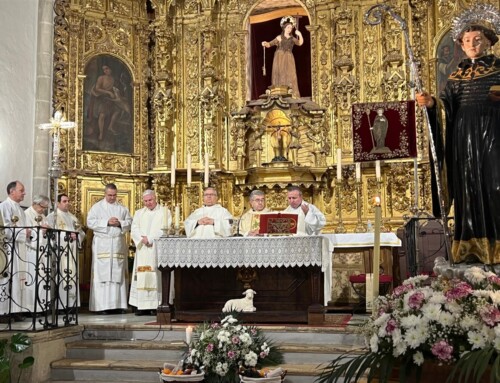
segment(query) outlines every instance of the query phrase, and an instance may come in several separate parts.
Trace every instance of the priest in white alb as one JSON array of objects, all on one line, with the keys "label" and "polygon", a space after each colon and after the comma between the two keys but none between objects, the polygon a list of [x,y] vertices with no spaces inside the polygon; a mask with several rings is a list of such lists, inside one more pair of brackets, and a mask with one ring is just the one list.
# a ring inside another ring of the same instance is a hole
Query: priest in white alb
[{"label": "priest in white alb", "polygon": [[125,235],[130,230],[132,219],[128,209],[117,201],[117,188],[113,183],[105,185],[105,198],[93,205],[87,216],[87,225],[94,233],[92,248],[92,271],[89,310],[99,312],[103,314],[124,313],[128,306],[127,296],[128,288],[127,282],[128,278],[128,246]]},{"label": "priest in white alb", "polygon": [[79,257],[78,253],[82,246],[82,243],[85,238],[85,233],[82,228],[82,226],[77,217],[69,211],[70,205],[70,201],[67,194],[62,193],[57,196],[57,208],[56,213],[52,212],[47,217],[48,225],[53,228],[59,230],[59,241],[56,248],[64,250],[60,255],[59,268],[60,272],[59,299],[59,309],[78,307],[80,306],[80,297],[77,270],[78,261]]},{"label": "priest in white alb", "polygon": [[[129,304],[136,307],[135,315],[153,315],[162,299],[161,273],[158,269],[158,260],[156,252],[156,241],[160,238],[163,233],[162,228],[170,227],[172,220],[170,212],[165,206],[161,206],[157,203],[155,191],[147,189],[143,194],[143,202],[145,207],[137,211],[134,215],[131,230],[131,235],[136,247],[129,301]],[[173,293],[172,287],[170,292]]]},{"label": "priest in white alb", "polygon": [[289,205],[284,211],[286,213],[298,214],[297,235],[318,235],[326,223],[326,219],[323,213],[314,205],[303,200],[301,189],[295,186],[288,187],[287,197]]},{"label": "priest in white alb", "polygon": [[260,226],[260,215],[264,213],[268,213],[272,212],[266,207],[265,197],[265,193],[259,190],[253,190],[250,194],[249,201],[251,208],[246,211],[242,216],[239,223],[239,232],[244,236],[255,236],[259,234]]},{"label": "priest in white alb", "polygon": [[184,224],[187,238],[209,238],[226,237],[231,235],[231,226],[230,221],[233,218],[230,212],[219,204],[218,203],[218,195],[216,189],[208,186],[203,193],[203,202],[204,206],[196,210],[186,219]]},{"label": "priest in white alb", "polygon": [[12,181],[7,186],[7,192],[8,196],[0,205],[0,213],[2,217],[3,224],[6,228],[3,233],[5,242],[3,248],[0,252],[0,293],[4,298],[0,300],[0,316],[12,314],[13,320],[23,320],[23,316],[18,313],[28,311],[22,307],[26,278],[27,265],[26,260],[26,239],[31,237],[31,228],[21,229],[21,227],[26,227],[26,218],[25,213],[20,204],[24,199],[25,193],[24,185],[18,181]]},{"label": "priest in white alb", "polygon": [[[50,198],[44,195],[36,195],[33,199],[31,206],[25,210],[26,220],[27,226],[33,227],[30,238],[26,242],[27,272],[27,279],[25,291],[23,295],[23,306],[30,312],[34,312],[36,306],[36,312],[39,313],[46,310],[50,292],[46,288],[49,282],[45,280],[46,276],[45,271],[47,266],[45,261],[46,259],[46,252],[42,251],[47,247],[46,230],[49,226],[45,214],[50,205]],[[36,293],[38,285],[38,304],[35,306],[35,301],[37,300]]]}]

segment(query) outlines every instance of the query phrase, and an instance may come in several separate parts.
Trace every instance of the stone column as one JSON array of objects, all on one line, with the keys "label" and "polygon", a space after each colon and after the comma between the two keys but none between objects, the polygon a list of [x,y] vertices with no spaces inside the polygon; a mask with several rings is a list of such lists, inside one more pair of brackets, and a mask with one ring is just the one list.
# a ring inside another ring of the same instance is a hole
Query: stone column
[{"label": "stone column", "polygon": [[49,158],[49,131],[43,131],[37,128],[39,124],[49,122],[51,115],[51,106],[53,62],[53,8],[54,0],[38,0],[38,25],[36,79],[35,110],[34,143],[33,172],[33,188],[32,195],[41,194],[50,195],[48,174]]}]

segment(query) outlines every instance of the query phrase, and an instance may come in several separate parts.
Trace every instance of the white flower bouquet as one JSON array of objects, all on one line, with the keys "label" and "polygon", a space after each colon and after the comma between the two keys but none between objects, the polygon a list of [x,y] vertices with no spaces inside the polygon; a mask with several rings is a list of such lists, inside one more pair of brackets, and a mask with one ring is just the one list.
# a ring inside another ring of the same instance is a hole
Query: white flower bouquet
[{"label": "white flower bouquet", "polygon": [[205,372],[205,382],[210,383],[218,382],[231,383],[239,381],[238,372],[254,369],[264,366],[275,365],[283,362],[282,353],[268,340],[264,336],[258,328],[251,326],[244,326],[232,315],[227,315],[220,323],[202,324],[195,331],[193,335],[194,340],[190,345],[184,362],[197,370]]},{"label": "white flower bouquet", "polygon": [[345,354],[335,360],[324,370],[316,381],[320,383],[349,382],[357,382],[368,371],[368,383],[376,377],[381,382],[387,382],[393,373],[394,367],[399,367],[399,378],[402,382],[413,372],[419,382],[424,361],[429,360],[440,365],[452,365],[453,369],[448,377],[448,381],[480,382],[487,374],[490,382],[500,382],[500,277],[477,267],[471,267],[464,274],[463,279],[447,279],[440,276],[429,284],[428,276],[419,276],[408,279],[400,286],[396,287],[391,295],[380,297],[376,300],[376,311],[363,328],[366,341],[367,350],[364,354],[356,356]]}]

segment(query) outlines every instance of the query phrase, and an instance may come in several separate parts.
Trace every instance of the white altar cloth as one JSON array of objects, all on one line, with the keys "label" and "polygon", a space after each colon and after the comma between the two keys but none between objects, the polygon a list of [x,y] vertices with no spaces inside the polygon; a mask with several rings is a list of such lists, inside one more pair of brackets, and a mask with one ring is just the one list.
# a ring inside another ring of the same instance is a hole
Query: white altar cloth
[{"label": "white altar cloth", "polygon": [[[335,234],[322,234],[328,238],[334,247],[335,248],[349,248],[370,247],[374,247],[374,234],[372,231],[367,233],[357,233]],[[381,240],[380,247],[399,247],[402,245],[400,240],[394,233],[390,232],[388,233],[381,233]]]},{"label": "white altar cloth", "polygon": [[157,240],[156,246],[158,258],[158,266],[163,267],[183,268],[210,267],[285,267],[320,266],[324,276],[324,304],[327,305],[331,294],[331,255],[333,248],[327,237],[321,235],[319,236],[252,237],[233,237],[209,239],[200,239],[169,237],[162,237]]}]

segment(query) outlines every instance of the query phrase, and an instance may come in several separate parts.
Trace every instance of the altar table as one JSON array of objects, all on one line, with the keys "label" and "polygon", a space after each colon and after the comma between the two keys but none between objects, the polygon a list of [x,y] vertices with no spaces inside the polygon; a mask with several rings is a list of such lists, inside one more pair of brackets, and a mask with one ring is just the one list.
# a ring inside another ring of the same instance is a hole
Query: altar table
[{"label": "altar table", "polygon": [[[159,268],[162,272],[162,302],[158,310],[158,320],[164,321],[182,316],[190,318],[188,311],[197,311],[196,304],[205,307],[212,306],[220,317],[224,300],[240,297],[246,286],[250,285],[258,291],[254,301],[257,311],[280,311],[281,320],[286,319],[286,311],[295,311],[287,307],[296,307],[296,311],[300,311],[304,304],[322,306],[330,300],[331,282],[331,242],[324,236],[291,236],[277,237],[234,237],[210,239],[192,239],[177,237],[161,237],[156,244]],[[171,270],[175,270],[175,297],[174,308],[168,305]],[[264,297],[266,293],[266,307],[259,306],[259,299]],[[270,295],[273,288],[277,297],[274,303]],[[296,302],[285,302],[284,294],[288,300],[296,299]],[[191,292],[185,290],[193,290],[197,296],[190,296]],[[259,296],[259,287],[266,290]],[[206,300],[214,300],[213,305]],[[207,294],[205,299],[199,295]]]}]

